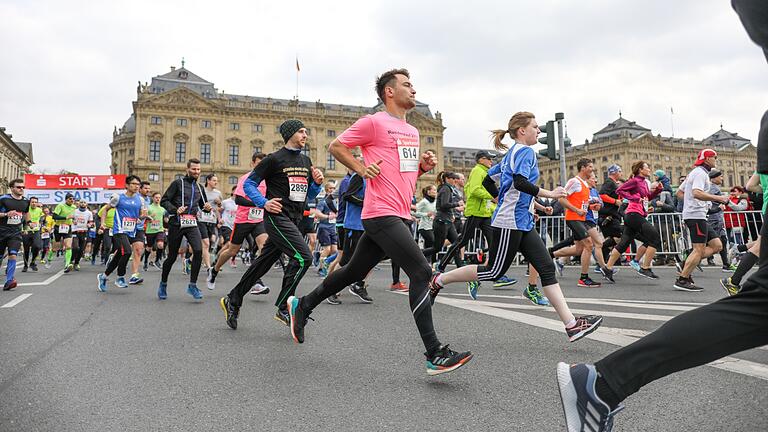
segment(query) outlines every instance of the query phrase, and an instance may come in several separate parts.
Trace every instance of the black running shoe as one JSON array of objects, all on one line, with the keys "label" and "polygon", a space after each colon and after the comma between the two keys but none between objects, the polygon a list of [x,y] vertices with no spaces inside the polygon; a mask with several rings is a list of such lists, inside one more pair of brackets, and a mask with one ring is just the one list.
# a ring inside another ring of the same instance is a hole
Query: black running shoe
[{"label": "black running shoe", "polygon": [[641,275],[650,279],[659,279],[659,277],[649,268],[647,269],[641,268],[637,273]]},{"label": "black running shoe", "polygon": [[440,275],[440,273],[435,273],[430,280],[428,286],[430,293],[430,299],[432,304],[434,304],[435,299],[438,294],[443,287],[437,283],[437,279]]},{"label": "black running shoe", "polygon": [[326,301],[327,303],[333,305],[338,305],[342,304],[342,302],[338,296],[339,295],[334,294],[330,296],[326,299]]},{"label": "black running shoe", "polygon": [[613,410],[597,395],[595,388],[598,373],[593,365],[585,364],[570,365],[560,362],[557,366],[557,379],[568,431],[580,431],[609,432],[613,429],[614,416],[625,407],[621,404]]},{"label": "black running shoe", "polygon": [[274,319],[278,321],[287,326],[290,326],[290,316],[288,310],[284,309],[278,309],[278,310],[274,316]]},{"label": "black running shoe", "polygon": [[600,272],[603,276],[603,278],[611,282],[611,283],[615,283],[615,281],[613,277],[614,273],[614,271],[606,267],[600,267]]},{"label": "black running shoe", "polygon": [[703,291],[703,288],[696,286],[693,281],[690,277],[688,278],[678,277],[673,286],[677,290],[688,292],[699,292]]},{"label": "black running shoe", "polygon": [[601,286],[601,283],[593,281],[592,279],[587,276],[586,278],[580,278],[577,283],[578,287],[596,288]]},{"label": "black running shoe", "polygon": [[35,264],[34,262],[30,264],[29,268],[33,271],[37,272],[38,270],[38,266],[37,268],[36,262]]},{"label": "black running shoe", "polygon": [[225,296],[220,299],[220,305],[225,314],[226,323],[229,327],[233,329],[237,329],[237,321],[239,312],[239,308],[232,305],[228,296]]},{"label": "black running shoe", "polygon": [[587,315],[580,317],[576,317],[576,324],[570,328],[566,328],[566,332],[570,342],[574,342],[584,337],[597,329],[602,324],[603,317],[598,315]]},{"label": "black running shoe", "polygon": [[449,349],[449,345],[447,344],[439,347],[431,356],[426,353],[425,352],[426,360],[427,375],[436,375],[456,370],[472,359],[472,352],[456,352]]},{"label": "black running shoe", "polygon": [[28,270],[28,266],[25,264],[22,269],[22,272],[27,272]]},{"label": "black running shoe", "polygon": [[287,300],[286,304],[287,304],[290,317],[290,327],[293,340],[297,343],[304,343],[304,328],[309,318],[311,311],[305,312],[301,307],[299,298],[291,295]]},{"label": "black running shoe", "polygon": [[371,303],[373,300],[368,294],[367,290],[363,284],[359,284],[355,283],[349,287],[349,292],[356,296],[365,303]]}]

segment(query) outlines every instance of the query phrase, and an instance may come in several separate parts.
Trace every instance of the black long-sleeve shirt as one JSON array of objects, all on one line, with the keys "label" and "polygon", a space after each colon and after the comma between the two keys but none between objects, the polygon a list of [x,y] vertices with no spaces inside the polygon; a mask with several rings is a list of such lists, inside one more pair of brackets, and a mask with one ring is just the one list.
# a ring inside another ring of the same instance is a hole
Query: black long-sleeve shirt
[{"label": "black long-sleeve shirt", "polygon": [[436,199],[436,212],[435,219],[446,222],[451,222],[454,220],[453,209],[459,205],[457,200],[450,185],[446,184],[443,184],[439,186]]},{"label": "black long-sleeve shirt", "polygon": [[179,218],[177,212],[178,208],[182,206],[188,207],[183,214],[197,215],[198,211],[203,208],[207,201],[207,197],[203,188],[197,183],[196,179],[190,176],[185,176],[178,180],[174,180],[169,186],[162,197],[160,205],[168,211],[169,215],[169,224],[175,225],[179,225]]}]

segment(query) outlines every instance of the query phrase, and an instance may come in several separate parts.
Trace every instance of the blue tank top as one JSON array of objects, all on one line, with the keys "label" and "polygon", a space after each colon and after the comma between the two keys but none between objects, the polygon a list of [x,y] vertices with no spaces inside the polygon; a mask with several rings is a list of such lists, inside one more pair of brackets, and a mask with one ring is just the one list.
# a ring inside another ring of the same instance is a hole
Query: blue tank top
[{"label": "blue tank top", "polygon": [[134,237],[135,235],[141,209],[143,205],[143,201],[138,193],[129,198],[124,193],[119,195],[119,199],[115,209],[113,230],[113,234],[126,234],[130,237]]}]

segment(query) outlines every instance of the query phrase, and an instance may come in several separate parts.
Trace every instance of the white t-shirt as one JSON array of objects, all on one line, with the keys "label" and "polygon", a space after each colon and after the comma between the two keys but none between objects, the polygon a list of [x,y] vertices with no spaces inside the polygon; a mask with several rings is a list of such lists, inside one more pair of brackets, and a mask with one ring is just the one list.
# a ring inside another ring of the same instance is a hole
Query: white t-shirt
[{"label": "white t-shirt", "polygon": [[694,188],[709,194],[711,183],[709,177],[709,173],[705,168],[698,166],[693,169],[679,187],[684,190],[684,199],[682,216],[684,220],[691,219],[697,219],[706,220],[709,207],[709,201],[704,201],[694,198],[693,193]]},{"label": "white t-shirt", "polygon": [[73,219],[72,228],[72,232],[77,232],[88,231],[88,223],[93,221],[93,215],[91,211],[87,209],[83,211],[78,208],[72,214],[72,221]]},{"label": "white t-shirt", "polygon": [[222,201],[222,210],[221,221],[223,225],[231,229],[235,228],[234,227],[235,218],[238,206],[231,197]]}]

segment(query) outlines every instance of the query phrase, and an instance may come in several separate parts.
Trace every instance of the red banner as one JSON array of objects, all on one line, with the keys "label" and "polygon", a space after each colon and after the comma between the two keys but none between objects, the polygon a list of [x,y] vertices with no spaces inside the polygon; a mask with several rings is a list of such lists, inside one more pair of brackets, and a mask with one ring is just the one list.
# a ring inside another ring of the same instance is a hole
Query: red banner
[{"label": "red banner", "polygon": [[71,174],[55,175],[25,174],[25,184],[28,189],[120,189],[125,187],[125,183],[126,175],[75,175]]}]

